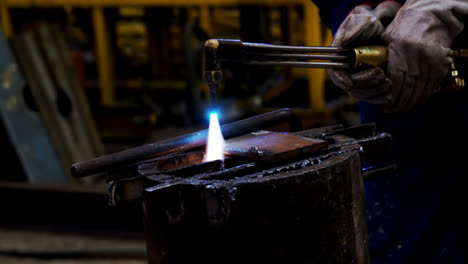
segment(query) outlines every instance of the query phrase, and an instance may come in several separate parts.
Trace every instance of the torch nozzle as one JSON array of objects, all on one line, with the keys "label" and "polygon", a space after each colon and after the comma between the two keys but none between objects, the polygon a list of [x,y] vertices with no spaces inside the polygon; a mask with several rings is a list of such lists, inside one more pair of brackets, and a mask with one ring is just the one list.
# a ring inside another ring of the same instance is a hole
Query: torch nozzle
[{"label": "torch nozzle", "polygon": [[211,83],[213,84],[208,84],[209,94],[209,104],[210,112],[216,112],[217,108],[217,96],[218,84],[216,83]]}]

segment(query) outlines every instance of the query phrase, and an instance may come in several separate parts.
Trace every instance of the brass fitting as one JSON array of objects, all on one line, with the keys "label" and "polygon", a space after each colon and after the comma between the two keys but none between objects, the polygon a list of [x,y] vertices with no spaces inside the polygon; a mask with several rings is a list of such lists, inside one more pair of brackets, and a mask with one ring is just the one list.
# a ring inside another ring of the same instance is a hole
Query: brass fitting
[{"label": "brass fitting", "polygon": [[453,57],[466,57],[464,58],[468,57],[468,49],[459,49],[457,50],[451,50],[450,52],[450,56]]},{"label": "brass fitting", "polygon": [[456,68],[455,63],[452,63],[451,66],[451,75],[453,79],[452,85],[452,89],[456,90],[454,91],[458,91],[462,88],[465,87],[465,83],[464,79],[461,78],[460,79],[458,70]]},{"label": "brass fitting", "polygon": [[356,60],[355,61],[354,68],[356,68],[362,65],[367,65],[376,67],[381,65],[388,61],[388,48],[384,46],[361,46],[363,47],[358,47],[354,48]]}]

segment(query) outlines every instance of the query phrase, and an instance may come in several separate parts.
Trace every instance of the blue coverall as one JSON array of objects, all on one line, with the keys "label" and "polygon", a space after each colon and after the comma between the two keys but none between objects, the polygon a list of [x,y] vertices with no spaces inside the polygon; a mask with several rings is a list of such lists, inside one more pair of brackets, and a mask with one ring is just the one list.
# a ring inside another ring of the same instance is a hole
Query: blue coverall
[{"label": "blue coverall", "polygon": [[[390,263],[463,263],[463,245],[461,228],[463,211],[466,207],[462,193],[464,186],[468,162],[467,156],[468,144],[468,96],[466,92],[434,94],[427,104],[418,106],[409,113],[384,114],[383,107],[362,102],[360,104],[361,123],[375,122],[378,132],[386,132],[392,135],[394,160],[398,167],[398,173],[394,176],[365,183],[371,264]],[[320,15],[323,21],[335,33],[349,12],[356,6],[362,4],[365,0],[313,0],[320,10]],[[377,4],[383,1],[365,1]]]}]

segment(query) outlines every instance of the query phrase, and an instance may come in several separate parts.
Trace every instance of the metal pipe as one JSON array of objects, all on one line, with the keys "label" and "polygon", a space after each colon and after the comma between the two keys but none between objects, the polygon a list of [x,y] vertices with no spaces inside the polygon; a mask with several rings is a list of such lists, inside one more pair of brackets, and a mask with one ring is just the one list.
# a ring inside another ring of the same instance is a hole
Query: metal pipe
[{"label": "metal pipe", "polygon": [[325,68],[348,69],[352,67],[349,63],[335,62],[310,62],[290,61],[246,61],[242,64],[249,65],[265,66],[276,67],[287,67],[310,68]]},{"label": "metal pipe", "polygon": [[[71,170],[73,177],[82,177],[105,171],[109,169],[123,166],[164,155],[205,145],[208,132],[208,130],[204,130],[158,142],[145,145],[120,152],[76,163],[72,165]],[[286,108],[226,124],[221,126],[221,128],[224,138],[229,138],[241,135],[262,129],[269,126],[285,122],[288,122],[291,131],[297,131],[302,129],[301,121],[292,110]]]},{"label": "metal pipe", "polygon": [[281,51],[301,52],[314,53],[340,53],[349,51],[348,49],[341,47],[321,47],[303,46],[299,46],[277,45],[260,43],[256,43],[242,42],[241,46],[244,47],[262,49],[266,50]]},{"label": "metal pipe", "polygon": [[[264,57],[271,59],[295,59],[316,60],[348,60],[349,56],[344,55],[332,54],[298,54],[294,53],[290,54],[284,54],[278,53],[280,54],[272,53],[266,53],[262,54],[258,55]],[[256,55],[257,54],[252,54],[252,55]]]}]

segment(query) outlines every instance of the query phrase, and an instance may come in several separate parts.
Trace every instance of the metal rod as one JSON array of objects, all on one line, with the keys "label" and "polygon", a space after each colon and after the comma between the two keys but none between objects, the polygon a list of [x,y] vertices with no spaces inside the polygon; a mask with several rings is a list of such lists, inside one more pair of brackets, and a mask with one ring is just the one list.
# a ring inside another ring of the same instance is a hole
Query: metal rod
[{"label": "metal rod", "polygon": [[260,49],[268,50],[281,51],[301,52],[316,53],[340,53],[349,51],[348,49],[341,47],[320,47],[298,46],[276,45],[270,44],[256,43],[242,42],[242,46],[244,47]]},{"label": "metal rod", "polygon": [[[82,177],[105,171],[109,169],[131,164],[148,159],[180,151],[202,146],[206,144],[208,130],[201,131],[154,143],[145,145],[120,152],[76,163],[71,168],[72,177]],[[302,129],[301,121],[292,110],[286,108],[226,124],[221,126],[221,128],[224,138],[229,138],[241,135],[262,129],[269,126],[285,122],[288,122],[291,131],[297,131]]]},{"label": "metal rod", "polygon": [[[289,54],[283,54],[268,53],[264,54],[258,54],[260,56],[269,58],[288,59],[296,59],[317,60],[345,60],[349,59],[349,56],[344,55],[332,54],[293,54],[295,53]],[[255,56],[256,54],[251,54]]]},{"label": "metal rod", "polygon": [[308,62],[288,61],[245,61],[240,63],[247,65],[267,66],[280,67],[289,67],[310,68],[335,68],[348,69],[352,67],[349,63],[333,62]]}]

